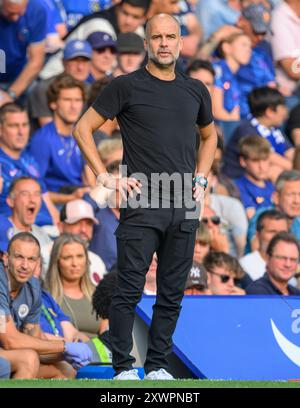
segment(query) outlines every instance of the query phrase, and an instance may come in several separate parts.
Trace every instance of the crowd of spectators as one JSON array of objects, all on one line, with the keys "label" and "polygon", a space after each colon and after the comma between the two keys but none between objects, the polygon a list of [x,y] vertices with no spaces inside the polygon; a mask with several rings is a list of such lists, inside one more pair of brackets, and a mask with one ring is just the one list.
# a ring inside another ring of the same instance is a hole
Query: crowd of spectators
[{"label": "crowd of spectators", "polygon": [[[95,176],[88,167],[72,134],[73,127],[85,110],[94,103],[98,95],[113,78],[133,72],[146,64],[143,41],[146,20],[158,13],[172,14],[180,22],[183,45],[176,69],[205,84],[211,96],[218,135],[218,147],[210,174],[200,226],[197,233],[192,266],[186,285],[185,295],[300,295],[299,249],[300,225],[300,0],[76,0],[0,0],[0,255],[0,378],[73,378],[79,368],[93,361],[110,362],[109,329],[109,306],[118,275],[115,231],[118,226],[121,208],[121,195],[96,185]],[[100,156],[109,173],[118,178],[123,149],[117,118],[106,121],[93,135]],[[144,295],[156,295],[156,252],[146,277]]]}]

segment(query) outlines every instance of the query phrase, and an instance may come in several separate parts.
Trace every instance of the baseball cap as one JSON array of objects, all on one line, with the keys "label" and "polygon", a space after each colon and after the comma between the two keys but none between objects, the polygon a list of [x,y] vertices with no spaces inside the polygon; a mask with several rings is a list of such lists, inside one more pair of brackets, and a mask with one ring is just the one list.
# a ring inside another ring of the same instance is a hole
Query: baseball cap
[{"label": "baseball cap", "polygon": [[72,40],[68,42],[67,42],[64,49],[63,60],[68,60],[72,59],[76,57],[85,57],[89,59],[91,59],[92,53],[92,49],[90,45],[87,41],[77,40]]},{"label": "baseball cap", "polygon": [[129,33],[120,33],[117,39],[117,47],[118,53],[141,53],[145,52],[144,45],[143,41],[141,37],[135,33],[131,32],[127,32]]},{"label": "baseball cap", "polygon": [[203,288],[207,288],[207,274],[203,266],[198,263],[199,262],[194,262],[189,272],[185,288],[186,289],[197,286],[199,286]]},{"label": "baseball cap", "polygon": [[266,8],[263,4],[253,4],[243,9],[242,13],[244,16],[250,23],[252,27],[254,32],[257,34],[263,34],[269,31],[271,18],[270,10]]},{"label": "baseball cap", "polygon": [[116,42],[111,35],[105,32],[99,32],[94,32],[87,37],[87,40],[93,49],[100,49],[108,47],[116,48]]},{"label": "baseball cap", "polygon": [[65,204],[62,208],[60,212],[60,221],[69,224],[73,224],[83,219],[88,219],[92,220],[95,224],[99,224],[98,220],[95,218],[93,208],[88,202],[82,199],[77,199],[69,202]]}]

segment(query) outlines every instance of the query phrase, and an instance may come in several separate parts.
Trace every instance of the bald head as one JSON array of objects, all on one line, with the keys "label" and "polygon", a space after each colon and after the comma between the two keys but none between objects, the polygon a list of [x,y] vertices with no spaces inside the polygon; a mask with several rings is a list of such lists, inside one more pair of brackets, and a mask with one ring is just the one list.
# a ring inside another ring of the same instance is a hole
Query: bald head
[{"label": "bald head", "polygon": [[182,48],[182,39],[180,33],[180,26],[177,20],[173,16],[166,14],[157,14],[147,21],[146,32],[145,45],[148,55],[148,60],[160,69],[168,69],[168,67],[174,66]]},{"label": "bald head", "polygon": [[178,21],[174,16],[168,14],[160,13],[162,14],[157,14],[152,17],[147,21],[146,28],[146,38],[149,42],[149,38],[151,37],[151,33],[156,26],[160,27],[161,26],[165,25],[166,23],[169,25],[173,25],[174,29],[174,32],[176,32],[178,36],[181,36],[181,30],[180,25]]}]

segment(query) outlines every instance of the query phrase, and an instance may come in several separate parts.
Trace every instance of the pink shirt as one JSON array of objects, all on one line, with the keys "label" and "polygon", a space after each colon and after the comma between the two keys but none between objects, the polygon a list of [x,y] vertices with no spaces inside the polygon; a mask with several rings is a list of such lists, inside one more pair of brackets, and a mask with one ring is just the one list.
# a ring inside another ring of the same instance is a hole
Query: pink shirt
[{"label": "pink shirt", "polygon": [[[277,62],[285,58],[298,58],[298,60],[295,64],[295,69],[300,73],[300,19],[284,0],[272,13],[271,28],[272,31],[271,42],[274,60]],[[276,72],[276,78],[279,86],[285,89],[287,95],[292,94],[297,85],[297,81],[290,79],[281,67],[277,63]]]}]

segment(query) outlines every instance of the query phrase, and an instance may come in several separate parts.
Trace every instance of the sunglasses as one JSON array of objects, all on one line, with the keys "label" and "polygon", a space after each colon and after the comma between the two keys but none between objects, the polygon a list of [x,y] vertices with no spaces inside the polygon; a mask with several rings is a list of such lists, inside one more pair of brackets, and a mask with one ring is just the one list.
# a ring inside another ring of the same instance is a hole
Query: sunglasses
[{"label": "sunglasses", "polygon": [[111,50],[109,51],[113,54],[117,54],[115,53],[117,52],[115,48],[111,47],[103,47],[105,48],[95,49],[93,50],[99,54],[103,54],[107,51],[105,50]]},{"label": "sunglasses", "polygon": [[209,220],[210,221],[215,225],[219,225],[221,222],[221,220],[219,216],[210,216],[212,217],[207,218],[209,217],[204,217],[200,220],[205,224],[208,224]]},{"label": "sunglasses", "polygon": [[210,273],[214,275],[220,276],[219,277],[222,283],[226,283],[231,279],[233,279],[230,275],[220,274],[210,271],[207,271]]}]

